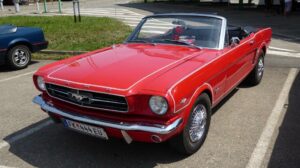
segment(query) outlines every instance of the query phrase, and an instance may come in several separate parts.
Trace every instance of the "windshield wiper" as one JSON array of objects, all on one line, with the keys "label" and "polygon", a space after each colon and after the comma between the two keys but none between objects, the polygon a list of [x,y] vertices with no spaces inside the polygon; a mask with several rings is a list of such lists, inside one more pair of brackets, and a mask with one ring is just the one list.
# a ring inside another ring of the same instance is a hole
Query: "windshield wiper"
[{"label": "windshield wiper", "polygon": [[180,44],[187,45],[188,46],[202,50],[202,47],[200,47],[191,43],[190,43],[183,41],[174,40],[168,39],[163,39],[160,41],[169,42]]},{"label": "windshield wiper", "polygon": [[144,40],[136,39],[134,40],[132,40],[126,41],[130,43],[131,42],[145,43],[148,43],[154,45],[156,44],[151,41]]},{"label": "windshield wiper", "polygon": [[130,40],[127,42],[137,42],[146,43],[150,43],[148,41],[144,40]]}]

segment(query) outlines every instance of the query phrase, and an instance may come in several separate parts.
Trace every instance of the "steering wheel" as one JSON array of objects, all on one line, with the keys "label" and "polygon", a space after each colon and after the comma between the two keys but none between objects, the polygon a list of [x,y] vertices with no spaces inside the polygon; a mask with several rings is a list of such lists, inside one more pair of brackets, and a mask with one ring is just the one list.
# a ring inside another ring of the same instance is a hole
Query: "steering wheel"
[{"label": "steering wheel", "polygon": [[176,26],[173,31],[173,40],[179,40],[180,36],[182,35],[184,31],[184,27],[180,25],[178,26]]}]

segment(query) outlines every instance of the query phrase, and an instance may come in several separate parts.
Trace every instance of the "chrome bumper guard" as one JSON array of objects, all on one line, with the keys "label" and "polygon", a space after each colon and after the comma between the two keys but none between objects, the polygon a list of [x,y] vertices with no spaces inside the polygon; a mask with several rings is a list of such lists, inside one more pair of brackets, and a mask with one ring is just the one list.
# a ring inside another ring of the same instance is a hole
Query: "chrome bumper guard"
[{"label": "chrome bumper guard", "polygon": [[159,134],[167,134],[177,129],[182,122],[182,118],[179,118],[169,125],[160,125],[156,124],[150,125],[135,124],[120,122],[113,122],[101,120],[95,118],[74,114],[70,112],[63,111],[56,108],[46,103],[40,95],[35,97],[34,96],[33,103],[40,105],[40,107],[44,110],[49,113],[53,113],[76,121],[80,121],[83,122],[100,126],[113,128],[128,131],[141,131]]}]

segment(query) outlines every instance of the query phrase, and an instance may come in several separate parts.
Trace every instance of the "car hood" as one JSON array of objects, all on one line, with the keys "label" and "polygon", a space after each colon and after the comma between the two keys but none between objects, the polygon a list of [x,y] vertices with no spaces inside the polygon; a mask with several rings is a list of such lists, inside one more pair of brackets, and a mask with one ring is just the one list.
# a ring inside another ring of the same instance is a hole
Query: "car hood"
[{"label": "car hood", "polygon": [[191,58],[195,56],[200,50],[183,46],[167,45],[137,44],[122,44],[107,50],[89,55],[70,63],[66,63],[48,74],[48,79],[80,84],[125,91],[130,89],[148,79],[160,73],[163,73]]}]

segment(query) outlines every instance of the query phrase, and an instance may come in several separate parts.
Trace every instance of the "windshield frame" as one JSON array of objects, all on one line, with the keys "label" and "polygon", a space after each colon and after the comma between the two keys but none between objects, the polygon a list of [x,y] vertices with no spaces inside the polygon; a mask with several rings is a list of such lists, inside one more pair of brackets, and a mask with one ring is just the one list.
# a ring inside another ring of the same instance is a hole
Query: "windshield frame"
[{"label": "windshield frame", "polygon": [[[160,18],[175,17],[175,16],[182,17],[189,17],[187,16],[194,17],[208,17],[216,19],[220,19],[222,21],[221,24],[221,28],[219,42],[217,47],[213,48],[209,48],[209,49],[213,49],[220,50],[224,49],[225,41],[225,36],[226,32],[227,22],[226,18],[225,18],[221,16],[211,14],[207,14],[189,13],[171,13],[169,14],[157,14],[144,17],[136,27],[126,40],[125,43],[130,43],[131,40],[135,41],[134,40],[134,39],[139,33],[142,27],[147,20],[148,19],[156,18]],[[203,48],[207,48],[205,47],[199,46],[199,47]]]}]

